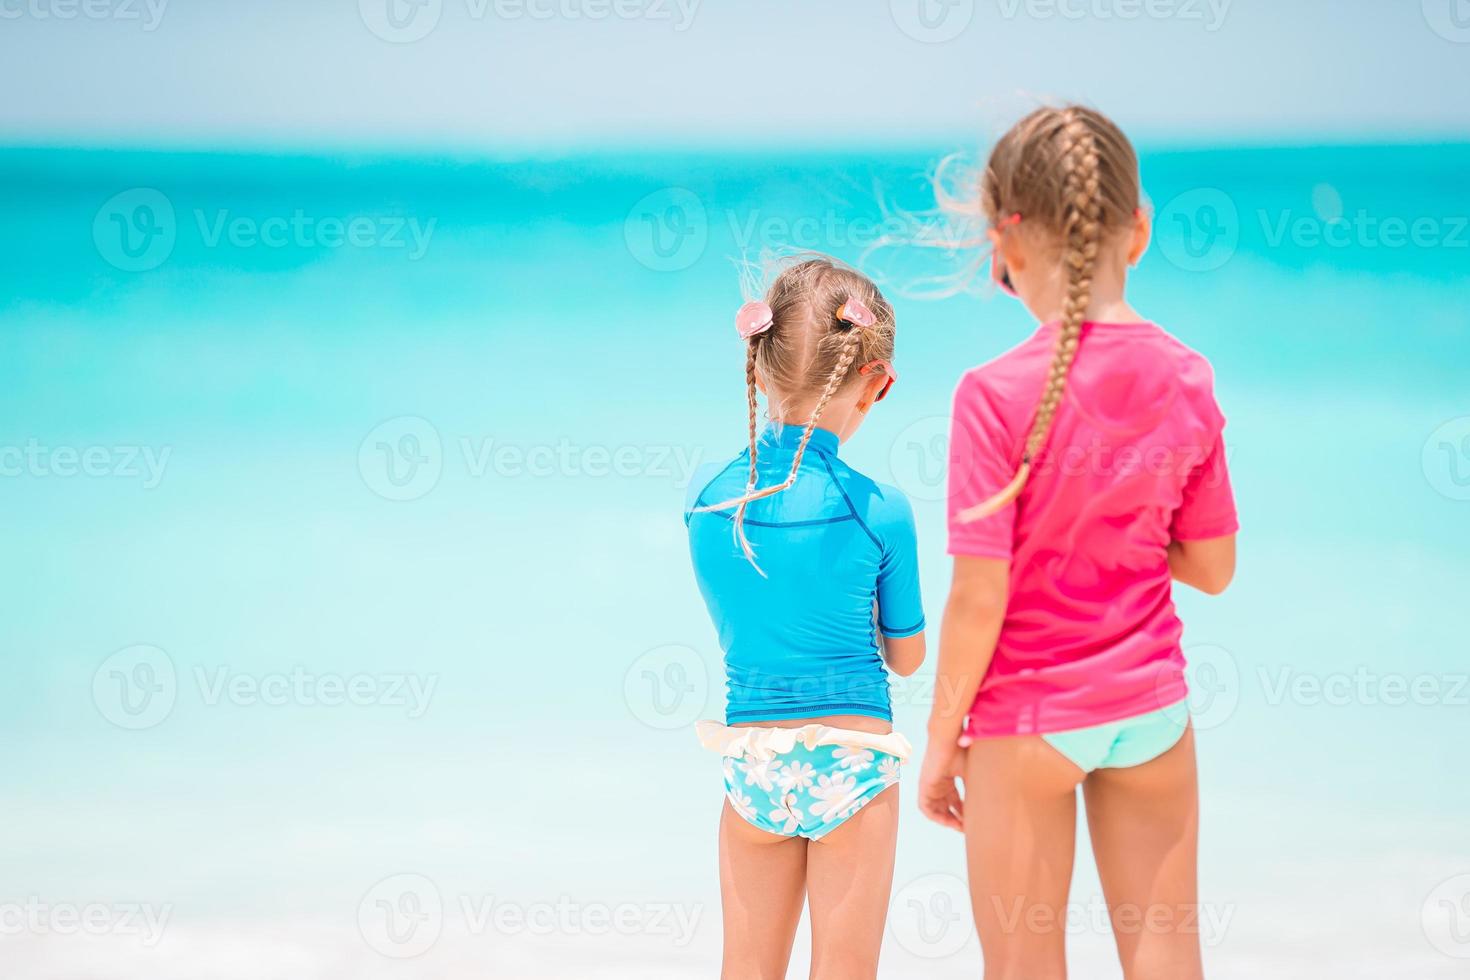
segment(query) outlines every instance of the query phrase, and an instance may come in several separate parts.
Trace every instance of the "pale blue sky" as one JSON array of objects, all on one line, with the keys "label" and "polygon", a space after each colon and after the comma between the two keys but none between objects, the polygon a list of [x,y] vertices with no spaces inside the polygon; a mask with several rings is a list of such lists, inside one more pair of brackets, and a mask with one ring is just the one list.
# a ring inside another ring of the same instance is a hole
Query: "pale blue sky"
[{"label": "pale blue sky", "polygon": [[87,0],[0,0],[0,140],[12,144],[371,146],[516,150],[599,143],[875,143],[984,135],[1037,99],[1081,98],[1108,110],[1136,137],[1153,142],[1459,136],[1470,134],[1470,2],[1459,0],[806,0],[262,0]]}]

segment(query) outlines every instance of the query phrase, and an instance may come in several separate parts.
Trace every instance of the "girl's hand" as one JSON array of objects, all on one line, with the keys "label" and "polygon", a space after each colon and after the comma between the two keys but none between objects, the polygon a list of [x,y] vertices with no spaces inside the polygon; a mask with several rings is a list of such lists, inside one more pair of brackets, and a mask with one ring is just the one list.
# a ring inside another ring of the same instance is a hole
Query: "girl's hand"
[{"label": "girl's hand", "polygon": [[944,826],[963,832],[963,800],[956,782],[963,770],[965,752],[951,741],[937,742],[931,739],[922,762],[918,792],[920,809],[927,817]]}]

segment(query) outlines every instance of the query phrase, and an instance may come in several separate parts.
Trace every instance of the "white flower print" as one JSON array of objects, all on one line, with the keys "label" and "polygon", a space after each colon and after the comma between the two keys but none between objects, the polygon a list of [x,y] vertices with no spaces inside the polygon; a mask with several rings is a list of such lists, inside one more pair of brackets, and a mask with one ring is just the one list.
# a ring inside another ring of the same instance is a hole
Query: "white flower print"
[{"label": "white flower print", "polygon": [[873,752],[869,750],[855,747],[839,746],[834,750],[833,757],[843,768],[855,772],[860,772],[871,767],[875,757]]},{"label": "white flower print", "polygon": [[728,801],[737,814],[748,822],[754,823],[756,819],[756,813],[752,805],[752,799],[738,790],[732,790],[726,794]]},{"label": "white flower print", "polygon": [[780,798],[778,806],[770,811],[769,818],[773,824],[781,825],[784,820],[784,825],[780,829],[780,833],[793,834],[797,830],[803,811],[796,806],[797,798],[794,793],[786,793]]},{"label": "white flower print", "polygon": [[809,810],[813,816],[821,816],[825,823],[849,816],[855,811],[860,793],[855,776],[838,773],[831,775],[824,774],[818,777],[817,785],[811,789],[811,795],[814,801]]},{"label": "white flower print", "polygon": [[797,759],[780,770],[779,779],[781,787],[786,790],[810,788],[815,777],[814,767]]},{"label": "white flower print", "polygon": [[883,759],[879,765],[879,775],[884,784],[891,785],[898,782],[900,775],[900,763],[898,759],[890,756]]},{"label": "white flower print", "polygon": [[745,785],[756,785],[763,791],[770,792],[774,789],[777,765],[775,759],[748,759],[738,765],[745,774]]},{"label": "white flower print", "polygon": [[727,756],[723,758],[722,763],[723,776],[728,787],[735,782],[735,763],[733,758]]}]

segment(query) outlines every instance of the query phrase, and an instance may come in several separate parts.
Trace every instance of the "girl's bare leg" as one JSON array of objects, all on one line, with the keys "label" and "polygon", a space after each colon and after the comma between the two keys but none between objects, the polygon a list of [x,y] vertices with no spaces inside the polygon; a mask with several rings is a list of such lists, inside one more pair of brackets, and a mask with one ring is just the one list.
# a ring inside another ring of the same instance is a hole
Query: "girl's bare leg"
[{"label": "girl's bare leg", "polygon": [[978,739],[967,750],[964,805],[965,831],[973,909],[984,958],[984,980],[1065,980],[1066,907],[1073,867],[1076,830],[1076,789],[1085,774],[1037,735]]},{"label": "girl's bare leg", "polygon": [[805,839],[783,837],[762,831],[740,818],[726,801],[721,817],[719,852],[724,941],[721,980],[784,980],[804,899],[808,844]]},{"label": "girl's bare leg", "polygon": [[876,977],[894,871],[899,808],[896,785],[880,793],[834,831],[809,846],[807,854],[807,887],[811,916],[813,949],[811,980],[871,980]]},{"label": "girl's bare leg", "polygon": [[1150,762],[1135,767],[1097,770],[1089,776],[1083,788],[1092,842],[1126,980],[1201,980],[1202,968],[1198,927],[1197,860],[1199,808],[1193,732],[1190,728],[1172,749]]}]

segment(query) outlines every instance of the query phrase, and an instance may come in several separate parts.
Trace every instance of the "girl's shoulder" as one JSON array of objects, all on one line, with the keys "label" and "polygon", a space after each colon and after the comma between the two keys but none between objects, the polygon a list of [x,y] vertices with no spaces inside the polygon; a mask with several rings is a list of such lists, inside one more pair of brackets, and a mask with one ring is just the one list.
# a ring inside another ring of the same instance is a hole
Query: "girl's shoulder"
[{"label": "girl's shoulder", "polygon": [[879,537],[885,539],[892,533],[900,533],[913,529],[914,521],[912,505],[905,493],[895,486],[876,480],[857,470],[839,458],[830,459],[833,475],[854,515]]},{"label": "girl's shoulder", "polygon": [[[722,496],[718,493],[721,478],[734,471],[737,463],[742,463],[747,455],[743,452],[731,458],[705,462],[696,466],[685,489],[683,512],[686,524],[695,507],[719,502],[734,494],[729,494]],[[736,490],[743,489],[743,482]]]},{"label": "girl's shoulder", "polygon": [[1185,402],[1190,405],[1197,416],[1203,418],[1217,431],[1225,423],[1215,397],[1215,374],[1213,366],[1207,356],[1191,347],[1161,326],[1153,324],[1156,335],[1155,346],[1161,356],[1168,359],[1167,368]]},{"label": "girl's shoulder", "polygon": [[1150,324],[1154,329],[1158,347],[1184,365],[1203,372],[1211,378],[1213,377],[1213,368],[1207,356],[1191,347],[1165,328],[1157,324]]}]

